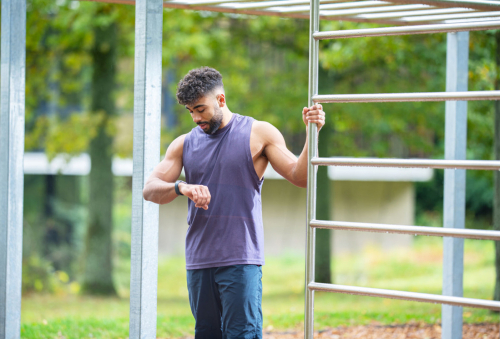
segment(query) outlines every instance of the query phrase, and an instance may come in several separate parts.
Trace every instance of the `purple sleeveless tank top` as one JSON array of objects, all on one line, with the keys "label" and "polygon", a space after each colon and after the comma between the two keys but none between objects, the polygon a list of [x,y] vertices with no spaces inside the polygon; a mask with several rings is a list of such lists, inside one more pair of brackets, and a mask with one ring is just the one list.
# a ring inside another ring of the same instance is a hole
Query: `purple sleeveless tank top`
[{"label": "purple sleeveless tank top", "polygon": [[264,265],[264,244],[261,199],[261,191],[263,180],[260,180],[255,170],[250,151],[250,134],[254,118],[234,114],[227,125],[212,135],[208,135],[198,126],[185,136],[183,148],[183,164],[187,183],[204,185],[208,187],[211,194],[211,200],[208,210],[196,208],[194,203],[188,198],[188,212],[187,221],[189,226],[186,236],[186,269],[197,269],[242,264]]}]

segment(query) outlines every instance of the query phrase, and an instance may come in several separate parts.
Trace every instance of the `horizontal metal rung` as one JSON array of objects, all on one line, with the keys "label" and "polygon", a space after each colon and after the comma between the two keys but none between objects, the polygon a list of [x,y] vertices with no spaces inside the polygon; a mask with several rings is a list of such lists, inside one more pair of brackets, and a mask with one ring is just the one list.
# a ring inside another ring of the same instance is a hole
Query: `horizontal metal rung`
[{"label": "horizontal metal rung", "polygon": [[458,297],[421,293],[371,288],[351,286],[319,283],[313,282],[308,284],[308,289],[316,291],[322,291],[342,293],[375,297],[379,297],[404,300],[422,302],[446,304],[454,306],[471,307],[488,309],[493,310],[500,310],[500,301],[495,301]]},{"label": "horizontal metal rung", "polygon": [[413,26],[392,27],[376,28],[365,29],[345,30],[318,32],[313,34],[314,39],[318,40],[329,39],[337,39],[359,37],[389,36],[396,35],[425,34],[447,32],[470,31],[496,29],[500,28],[500,21],[491,21],[487,22],[474,22],[446,24],[417,25]]},{"label": "horizontal metal rung", "polygon": [[312,220],[309,224],[311,227],[316,228],[355,231],[361,231],[383,233],[391,233],[417,235],[449,237],[466,238],[472,239],[491,240],[500,241],[500,231],[465,229],[437,227],[418,226],[396,225],[384,224],[366,223],[354,222],[332,221]]},{"label": "horizontal metal rung", "polygon": [[460,101],[483,100],[500,100],[500,91],[469,91],[465,92],[434,92],[412,93],[389,93],[367,94],[353,94],[331,95],[315,95],[312,99],[314,103],[358,103],[381,102],[418,102],[427,101],[431,102],[446,101]]},{"label": "horizontal metal rung", "polygon": [[500,170],[500,161],[488,160],[450,160],[428,159],[403,159],[381,158],[346,158],[340,157],[324,158],[316,157],[311,159],[311,163],[314,165],[335,166],[349,166],[372,167],[390,167],[413,168],[425,168],[448,169],[459,169],[482,170]]}]

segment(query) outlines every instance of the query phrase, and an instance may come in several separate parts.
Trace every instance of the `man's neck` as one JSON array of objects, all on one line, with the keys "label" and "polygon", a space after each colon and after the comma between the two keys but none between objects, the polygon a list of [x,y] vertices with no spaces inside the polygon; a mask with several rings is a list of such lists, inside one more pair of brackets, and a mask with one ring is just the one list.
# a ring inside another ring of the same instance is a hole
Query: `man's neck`
[{"label": "man's neck", "polygon": [[220,129],[224,128],[230,121],[233,115],[233,113],[226,107],[228,106],[224,106],[222,109],[223,115],[223,119],[222,123],[219,128]]}]

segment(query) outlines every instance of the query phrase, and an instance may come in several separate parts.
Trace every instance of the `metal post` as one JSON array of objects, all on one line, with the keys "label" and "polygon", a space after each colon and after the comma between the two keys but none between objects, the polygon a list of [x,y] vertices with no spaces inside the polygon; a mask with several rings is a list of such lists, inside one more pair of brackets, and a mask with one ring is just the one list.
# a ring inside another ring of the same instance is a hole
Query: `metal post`
[{"label": "metal post", "polygon": [[130,297],[130,330],[129,337],[133,339],[156,338],[157,306],[158,229],[159,215],[159,208],[157,204],[147,202],[143,199],[142,192],[145,181],[159,161],[160,151],[162,50],[162,38],[163,4],[162,0],[137,0],[136,8],[134,112],[133,186],[132,219],[131,274]]},{"label": "metal post", "polygon": [[25,80],[26,48],[26,0],[1,0],[1,104],[0,122],[0,339],[15,339],[20,337],[21,284],[22,270],[22,238],[23,216],[23,168],[25,113]]},{"label": "metal post", "polygon": [[[316,229],[310,227],[309,223],[316,218],[316,193],[317,177],[316,175],[317,167],[311,164],[311,159],[317,156],[317,124],[308,123],[308,172],[307,195],[306,249],[305,284],[305,321],[304,323],[305,339],[312,339],[314,335],[314,291],[308,288],[308,284],[314,282],[315,272],[315,239]],[[308,106],[313,105],[312,97],[318,94],[318,64],[319,42],[313,38],[313,34],[319,31],[319,0],[311,0],[310,23],[309,64],[309,85]]]},{"label": "metal post", "polygon": [[[464,31],[459,33],[448,33],[447,40],[447,66],[446,91],[467,91],[468,85],[468,75],[469,33]],[[445,151],[445,159],[466,159],[467,110],[467,101],[447,101],[446,106]],[[465,228],[465,170],[446,169],[444,187],[444,227],[455,228]],[[446,237],[442,239],[444,244],[443,255],[443,295],[463,297],[463,259],[464,243],[463,239]],[[442,305],[442,339],[462,339],[462,307]]]}]

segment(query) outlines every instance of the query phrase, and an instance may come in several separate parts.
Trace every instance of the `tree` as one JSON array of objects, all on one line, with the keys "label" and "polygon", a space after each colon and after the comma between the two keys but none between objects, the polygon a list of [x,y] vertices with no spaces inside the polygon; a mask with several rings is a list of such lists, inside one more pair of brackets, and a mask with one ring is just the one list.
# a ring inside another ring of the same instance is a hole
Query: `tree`
[{"label": "tree", "polygon": [[[85,293],[113,295],[117,293],[114,287],[112,274],[113,270],[112,259],[112,239],[113,183],[112,163],[113,153],[112,147],[113,137],[110,132],[110,127],[112,120],[116,113],[114,94],[116,83],[117,25],[114,21],[106,24],[94,26],[94,45],[91,52],[92,57],[93,71],[91,87],[92,96],[91,113],[99,116],[100,122],[97,127],[97,133],[90,143],[90,156],[92,165],[89,180],[90,189],[89,208],[89,217],[86,238],[85,265],[82,289]],[[110,5],[105,5],[95,14],[100,15],[108,15],[112,9]]]}]

